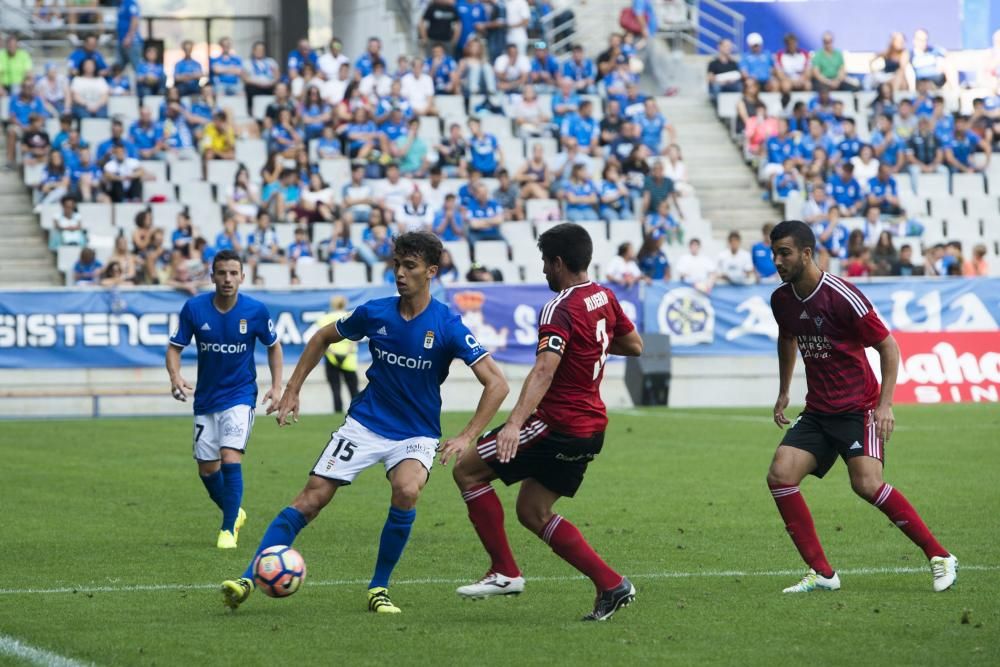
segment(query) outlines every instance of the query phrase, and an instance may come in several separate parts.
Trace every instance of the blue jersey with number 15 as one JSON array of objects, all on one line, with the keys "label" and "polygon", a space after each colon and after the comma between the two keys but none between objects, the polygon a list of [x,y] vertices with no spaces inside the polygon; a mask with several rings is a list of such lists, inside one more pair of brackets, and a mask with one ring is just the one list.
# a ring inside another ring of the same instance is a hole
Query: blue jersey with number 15
[{"label": "blue jersey with number 15", "polygon": [[214,293],[205,293],[189,299],[182,308],[177,329],[170,339],[170,344],[182,348],[188,345],[194,336],[198,352],[198,378],[195,392],[194,413],[198,415],[215,413],[237,405],[255,405],[257,396],[256,369],[254,359],[255,341],[259,341],[270,348],[277,342],[274,326],[264,303],[239,293],[235,306],[226,313],[219,312],[213,302]]},{"label": "blue jersey with number 15", "polygon": [[452,360],[460,357],[469,367],[489,355],[461,320],[442,302],[432,299],[426,309],[412,320],[406,321],[399,313],[399,296],[370,300],[336,323],[337,330],[345,338],[356,341],[368,336],[372,362],[366,374],[368,385],[353,401],[348,411],[349,415],[370,430],[389,440],[404,440],[415,437],[440,438],[441,385],[447,378]]}]

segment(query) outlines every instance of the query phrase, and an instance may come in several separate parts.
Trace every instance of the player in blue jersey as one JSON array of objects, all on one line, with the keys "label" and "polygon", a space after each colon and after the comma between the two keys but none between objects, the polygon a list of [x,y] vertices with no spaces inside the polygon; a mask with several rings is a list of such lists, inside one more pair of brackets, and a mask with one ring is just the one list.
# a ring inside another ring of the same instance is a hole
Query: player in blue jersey
[{"label": "player in blue jersey", "polygon": [[[447,305],[431,298],[430,283],[437,273],[443,247],[440,240],[428,232],[409,232],[396,238],[394,253],[394,276],[399,296],[370,300],[348,316],[319,330],[309,341],[278,405],[268,411],[276,412],[280,427],[298,420],[300,390],[306,377],[322,358],[328,346],[345,339],[358,341],[367,336],[372,358],[366,389],[352,402],[343,425],[332,436],[312,470],[308,482],[289,507],[280,512],[264,534],[257,553],[270,546],[291,545],[297,535],[331,501],[337,489],[350,484],[362,470],[382,462],[391,488],[391,503],[381,535],[375,569],[368,590],[368,609],[378,613],[400,613],[387,594],[390,575],[402,554],[415,518],[415,507],[438,449],[442,465],[460,455],[485,428],[508,393],[507,381],[493,359]],[[474,416],[460,433],[439,446],[441,400],[440,389],[455,357],[466,362],[484,388]],[[236,610],[254,590],[252,560],[241,578],[222,582],[225,605]]]},{"label": "player in blue jersey", "polygon": [[237,292],[244,277],[242,263],[238,254],[231,250],[222,250],[213,258],[212,279],[216,287],[215,293],[202,294],[189,299],[182,308],[177,329],[171,337],[166,356],[166,365],[174,398],[186,402],[192,388],[180,373],[181,351],[194,337],[198,351],[198,376],[194,399],[193,451],[201,479],[211,498],[224,513],[217,544],[219,549],[231,549],[237,546],[238,533],[247,518],[241,506],[243,487],[241,461],[252,429],[257,392],[254,352],[257,340],[268,347],[268,363],[273,384],[262,400],[276,404],[280,396],[282,379],[282,350],[266,307],[260,302]]}]

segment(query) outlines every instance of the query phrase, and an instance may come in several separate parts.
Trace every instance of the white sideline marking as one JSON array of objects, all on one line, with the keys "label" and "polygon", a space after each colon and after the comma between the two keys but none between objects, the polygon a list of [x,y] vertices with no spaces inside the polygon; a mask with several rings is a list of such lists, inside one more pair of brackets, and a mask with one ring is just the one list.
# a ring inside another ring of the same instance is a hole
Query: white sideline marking
[{"label": "white sideline marking", "polygon": [[44,667],[89,667],[90,663],[81,662],[43,649],[37,648],[15,638],[0,633],[0,656],[10,656]]},{"label": "white sideline marking", "polygon": [[[163,583],[165,584],[145,584],[67,587],[28,589],[0,589],[0,595],[43,594],[99,593],[201,590],[218,589],[220,584],[193,584]],[[666,579],[793,576],[802,575],[804,568],[789,570],[755,571],[731,570],[718,570],[698,572],[663,572],[628,574],[629,579]],[[871,567],[837,570],[839,574],[860,576],[882,574],[911,574],[928,572],[928,567]],[[393,581],[393,585],[452,585],[469,583],[472,577],[463,579],[445,578],[426,578]],[[308,586],[354,586],[367,584],[369,579],[341,579],[337,580],[308,580]],[[543,576],[526,578],[532,582],[565,582],[585,579],[582,575],[572,576]],[[1000,571],[1000,565],[959,565],[960,571]]]}]

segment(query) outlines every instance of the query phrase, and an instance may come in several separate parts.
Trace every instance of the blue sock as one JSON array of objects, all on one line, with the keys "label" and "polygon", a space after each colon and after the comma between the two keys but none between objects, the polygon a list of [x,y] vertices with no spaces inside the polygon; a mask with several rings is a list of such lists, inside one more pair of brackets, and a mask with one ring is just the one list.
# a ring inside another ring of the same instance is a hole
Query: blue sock
[{"label": "blue sock", "polygon": [[404,510],[391,506],[381,534],[379,550],[374,574],[368,588],[383,587],[388,587],[389,579],[393,570],[401,556],[409,537],[416,514],[416,509]]},{"label": "blue sock", "polygon": [[291,546],[299,532],[307,525],[307,520],[301,512],[293,507],[289,506],[282,510],[271,523],[265,533],[258,548],[243,575],[244,578],[253,579],[253,564],[258,554],[265,549],[272,546],[281,545]]},{"label": "blue sock", "polygon": [[222,463],[221,468],[224,485],[223,504],[222,502],[223,518],[221,530],[233,531],[241,503],[243,492],[242,468],[240,463]]},{"label": "blue sock", "polygon": [[221,469],[209,475],[199,475],[212,501],[221,509],[223,509],[223,497],[224,493],[223,476]]}]

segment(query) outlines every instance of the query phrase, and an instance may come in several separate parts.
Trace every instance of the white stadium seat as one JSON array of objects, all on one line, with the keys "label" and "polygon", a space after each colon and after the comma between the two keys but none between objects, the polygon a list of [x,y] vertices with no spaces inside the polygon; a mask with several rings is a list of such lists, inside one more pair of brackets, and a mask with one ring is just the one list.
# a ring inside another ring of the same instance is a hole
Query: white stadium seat
[{"label": "white stadium seat", "polygon": [[318,162],[319,168],[319,172],[323,180],[337,192],[350,180],[351,165],[349,159],[333,159],[321,160]]},{"label": "white stadium seat", "polygon": [[957,240],[965,242],[977,242],[981,239],[980,220],[978,219],[958,216],[956,217],[948,217],[945,221],[946,234],[949,239]]},{"label": "white stadium seat", "polygon": [[[261,139],[239,139],[236,144],[236,162],[244,164],[247,168],[253,181],[259,182],[259,173],[261,169],[265,164],[267,159],[267,150],[265,141]],[[228,186],[232,184],[231,180],[227,185]]]},{"label": "white stadium seat", "polygon": [[301,285],[312,287],[327,287],[331,284],[330,275],[330,265],[325,262],[305,262],[299,261],[295,268],[295,272],[299,280]]},{"label": "white stadium seat", "polygon": [[982,174],[976,173],[955,173],[951,175],[951,181],[952,193],[955,198],[965,198],[970,199],[983,197],[985,193],[985,181]]},{"label": "white stadium seat", "polygon": [[534,222],[560,219],[562,215],[558,200],[552,199],[530,199],[526,201],[526,216],[529,222]]},{"label": "white stadium seat", "polygon": [[[115,225],[126,230],[129,234],[135,225],[135,218],[138,213],[151,206],[144,203],[130,203],[126,202],[122,203],[113,204],[113,216]],[[171,228],[173,227],[173,223],[171,223]]]},{"label": "white stadium seat", "polygon": [[257,265],[256,270],[256,277],[262,280],[265,287],[279,288],[283,287],[287,287],[291,284],[289,267],[285,264],[269,263],[262,263]]},{"label": "white stadium seat", "polygon": [[272,95],[255,95],[253,102],[252,114],[255,119],[262,121],[266,114],[267,107],[274,101],[275,97]]},{"label": "white stadium seat", "polygon": [[916,188],[917,194],[924,197],[945,196],[949,196],[949,175],[945,173],[922,173],[917,175]]},{"label": "white stadium seat", "polygon": [[207,163],[207,181],[211,183],[227,189],[232,187],[238,167],[238,160],[209,160]]},{"label": "white stadium seat", "polygon": [[152,204],[150,207],[153,213],[153,225],[165,229],[168,240],[176,224],[178,214],[185,208],[183,204],[172,202]]},{"label": "white stadium seat", "polygon": [[716,100],[716,112],[719,117],[725,119],[731,119],[737,117],[737,107],[741,97],[741,93],[735,92],[724,92],[719,94]]},{"label": "white stadium seat", "polygon": [[176,201],[176,193],[174,184],[166,181],[148,181],[143,183],[143,197],[147,202],[155,198],[170,202]]},{"label": "white stadium seat", "polygon": [[[108,99],[108,115],[112,118],[121,118],[127,130],[130,123],[138,119],[139,115],[139,105],[138,98],[134,96],[113,96]],[[156,118],[156,113],[154,110],[154,118]]]},{"label": "white stadium seat", "polygon": [[337,287],[358,287],[367,285],[369,281],[367,276],[368,266],[362,262],[348,262],[344,263],[336,263],[332,266],[333,272],[333,285]]},{"label": "white stadium seat", "polygon": [[471,257],[469,245],[466,241],[453,241],[449,242],[444,242],[444,248],[449,251],[453,262],[458,269],[460,274],[464,275],[471,265]]},{"label": "white stadium seat", "polygon": [[179,201],[183,204],[190,206],[211,204],[215,202],[212,190],[212,184],[205,181],[190,181],[178,185]]},{"label": "white stadium seat", "polygon": [[167,182],[167,166],[165,162],[160,160],[141,160],[140,164],[146,175],[153,177],[153,180]]},{"label": "white stadium seat", "polygon": [[83,118],[80,123],[80,134],[81,140],[95,147],[110,137],[111,133],[111,122],[109,119],[95,118]]},{"label": "white stadium seat", "polygon": [[504,241],[488,240],[483,240],[475,243],[473,250],[474,258],[477,263],[482,264],[490,268],[508,262],[508,246]]}]

